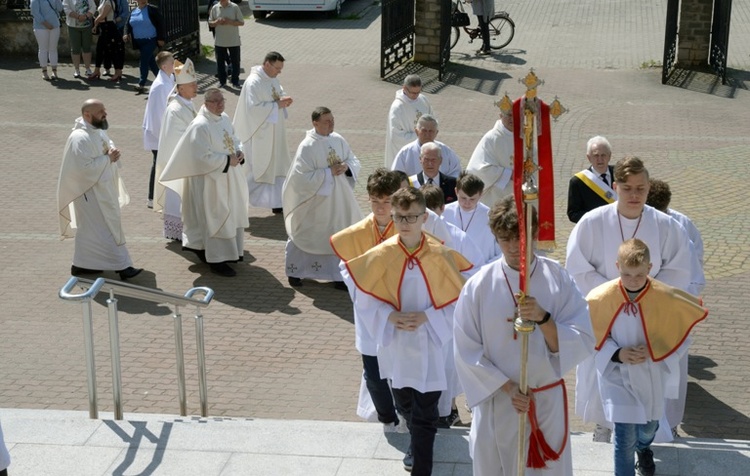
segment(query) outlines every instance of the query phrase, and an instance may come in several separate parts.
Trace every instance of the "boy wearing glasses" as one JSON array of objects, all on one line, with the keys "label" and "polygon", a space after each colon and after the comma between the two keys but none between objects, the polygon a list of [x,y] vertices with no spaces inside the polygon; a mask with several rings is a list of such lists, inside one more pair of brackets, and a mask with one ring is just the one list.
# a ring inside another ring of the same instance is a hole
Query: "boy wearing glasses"
[{"label": "boy wearing glasses", "polygon": [[[396,231],[391,216],[391,195],[400,188],[400,177],[384,168],[378,168],[368,177],[367,190],[372,213],[359,222],[333,235],[330,240],[334,252],[342,261],[344,267],[346,262],[363,254],[370,249],[395,235]],[[355,334],[355,346],[362,355],[364,381],[379,421],[384,425],[385,431],[389,432],[397,430],[399,422],[393,402],[393,397],[387,379],[381,378],[377,357],[377,343],[364,325],[355,308],[354,312]],[[361,392],[357,414],[363,418],[368,419],[372,411],[365,394]],[[349,286],[349,293],[354,303],[356,298],[355,287]]]},{"label": "boy wearing glasses", "polygon": [[381,377],[390,379],[397,408],[406,420],[411,436],[410,448],[404,459],[404,468],[417,476],[430,475],[432,471],[433,447],[438,417],[438,402],[441,392],[448,388],[445,366],[445,345],[451,345],[453,310],[464,280],[461,274],[473,266],[457,252],[445,247],[421,231],[426,218],[426,206],[423,194],[416,188],[410,187],[399,190],[392,195],[391,200],[393,222],[398,235],[388,239],[364,254],[347,262],[342,272],[348,285],[356,294],[355,306],[357,314],[377,343],[377,355]]}]

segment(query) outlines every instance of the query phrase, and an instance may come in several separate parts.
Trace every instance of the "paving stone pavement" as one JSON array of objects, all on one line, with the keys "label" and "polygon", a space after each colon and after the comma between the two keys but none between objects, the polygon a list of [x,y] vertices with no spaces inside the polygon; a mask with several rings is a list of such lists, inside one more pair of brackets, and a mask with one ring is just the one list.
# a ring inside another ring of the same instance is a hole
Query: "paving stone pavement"
[{"label": "paving stone pavement", "polygon": [[[362,363],[353,346],[351,307],[347,294],[319,282],[291,290],[283,273],[285,234],[281,217],[251,208],[245,258],[235,279],[220,278],[161,237],[161,217],[144,207],[151,154],[142,148],[140,127],[146,96],[132,93],[138,71],[131,63],[126,69],[127,83],[117,86],[73,80],[71,65],[60,65],[61,80],[53,84],[41,81],[33,58],[3,60],[0,69],[3,118],[0,122],[0,197],[5,209],[0,239],[3,258],[0,325],[1,408],[86,410],[87,404],[80,307],[57,299],[57,292],[67,280],[74,242],[58,240],[55,193],[62,148],[83,100],[98,96],[108,108],[111,137],[123,151],[124,175],[132,203],[122,211],[128,244],[136,265],[148,270],[132,282],[179,294],[196,285],[213,287],[217,295],[205,314],[210,413],[217,416],[353,421]],[[513,98],[523,93],[519,81],[532,67],[546,83],[538,92],[544,99],[557,95],[570,111],[553,125],[558,248],[552,257],[561,258],[571,225],[564,214],[568,178],[585,165],[585,140],[598,133],[610,138],[616,158],[632,154],[644,158],[653,176],[669,180],[673,190],[673,207],[692,217],[704,235],[708,284],[704,295],[710,318],[696,328],[691,355],[688,406],[681,432],[693,437],[750,439],[750,403],[748,399],[750,336],[742,311],[750,307],[750,240],[745,181],[750,145],[748,134],[750,67],[750,0],[734,1],[729,59],[730,82],[723,86],[710,75],[680,72],[669,87],[660,85],[660,68],[641,67],[660,62],[666,1],[503,1],[517,24],[516,37],[506,50],[488,58],[476,58],[464,35],[455,49],[446,82],[438,82],[435,70],[411,65],[404,70],[421,72],[440,122],[440,139],[452,146],[466,163],[476,143],[498,116],[492,102],[507,90]],[[309,114],[316,105],[329,105],[336,117],[336,129],[345,136],[363,164],[363,177],[381,164],[387,111],[402,74],[383,82],[379,79],[380,7],[367,0],[344,3],[343,19],[331,20],[308,14],[287,14],[257,22],[249,18],[242,30],[245,71],[271,49],[281,51],[288,59],[280,81],[296,100],[290,111],[288,141],[293,151],[310,125]],[[120,299],[124,405],[128,412],[178,413],[172,326],[169,308]],[[104,296],[96,298],[94,326],[100,409],[111,412],[111,376]],[[199,413],[196,364],[187,360],[189,413]],[[211,58],[197,62],[201,90],[216,84]],[[193,328],[185,324],[186,358],[195,356]],[[239,91],[226,90],[228,113],[233,114]],[[355,190],[364,210],[366,199],[361,181]],[[213,43],[203,22],[203,42]],[[588,428],[574,418],[573,430]]]}]

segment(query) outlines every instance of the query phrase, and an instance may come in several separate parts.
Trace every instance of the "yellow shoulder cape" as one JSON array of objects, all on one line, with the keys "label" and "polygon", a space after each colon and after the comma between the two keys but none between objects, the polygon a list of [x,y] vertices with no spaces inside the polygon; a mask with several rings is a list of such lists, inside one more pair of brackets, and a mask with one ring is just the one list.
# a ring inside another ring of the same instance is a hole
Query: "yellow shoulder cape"
[{"label": "yellow shoulder cape", "polygon": [[374,216],[368,216],[368,217],[334,234],[330,239],[331,246],[335,254],[342,260],[346,262],[361,255],[378,244],[396,234],[393,222],[389,222],[384,231],[381,235]]},{"label": "yellow shoulder cape", "polygon": [[397,311],[401,311],[400,290],[404,274],[409,267],[417,266],[424,277],[431,302],[437,310],[456,301],[465,280],[460,273],[472,268],[472,264],[459,253],[444,246],[437,240],[424,233],[418,249],[411,254],[401,243],[398,236],[394,236],[360,256],[348,261],[346,265],[353,280],[359,290],[393,306]]},{"label": "yellow shoulder cape", "polygon": [[[658,362],[671,355],[684,341],[693,327],[707,317],[708,311],[703,307],[700,299],[685,292],[650,278],[647,285],[632,302],[638,308],[652,361]],[[627,293],[618,278],[603,284],[592,290],[587,297],[593,329],[596,341],[596,350],[600,350],[610,332],[615,320],[620,314],[624,307],[630,303]]]}]

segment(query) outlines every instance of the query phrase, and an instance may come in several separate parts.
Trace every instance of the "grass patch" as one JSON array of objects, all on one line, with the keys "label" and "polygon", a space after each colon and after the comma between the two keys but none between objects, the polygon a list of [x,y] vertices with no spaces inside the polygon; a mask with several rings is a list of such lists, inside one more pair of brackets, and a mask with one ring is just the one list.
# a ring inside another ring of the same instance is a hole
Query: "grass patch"
[{"label": "grass patch", "polygon": [[662,68],[662,63],[658,61],[653,60],[649,60],[649,61],[642,62],[640,68],[643,69],[647,69]]}]

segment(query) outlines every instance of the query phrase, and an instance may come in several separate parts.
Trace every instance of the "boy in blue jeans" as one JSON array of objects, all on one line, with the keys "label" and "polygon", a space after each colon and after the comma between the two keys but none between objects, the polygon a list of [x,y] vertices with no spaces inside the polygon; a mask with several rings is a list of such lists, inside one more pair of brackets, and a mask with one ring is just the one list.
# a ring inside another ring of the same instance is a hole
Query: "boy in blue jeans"
[{"label": "boy in blue jeans", "polygon": [[615,476],[633,476],[637,470],[638,476],[654,476],[655,465],[651,448],[660,420],[664,418],[665,400],[678,398],[680,357],[687,351],[690,330],[707,315],[700,299],[649,277],[651,266],[649,248],[640,239],[629,239],[618,248],[617,265],[620,277],[594,288],[587,297],[596,343],[595,362],[599,387],[606,419],[614,424],[614,448]]}]

